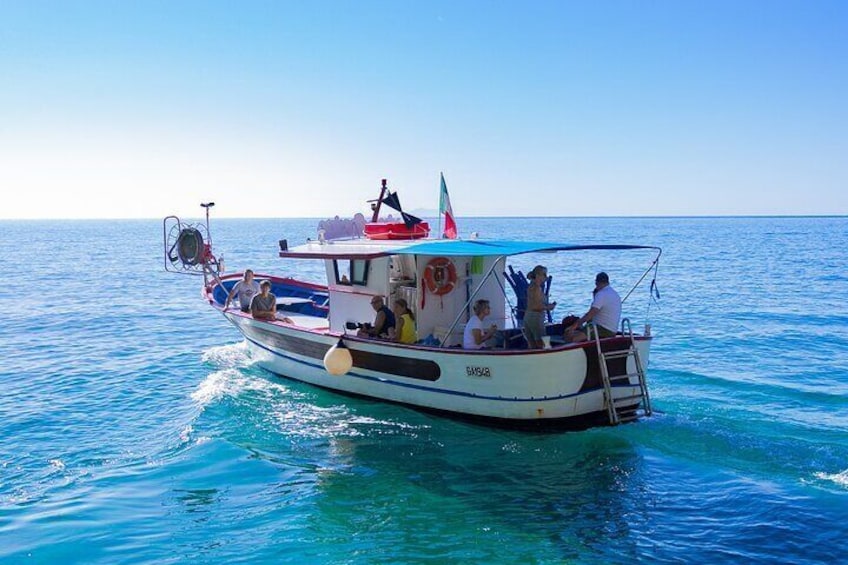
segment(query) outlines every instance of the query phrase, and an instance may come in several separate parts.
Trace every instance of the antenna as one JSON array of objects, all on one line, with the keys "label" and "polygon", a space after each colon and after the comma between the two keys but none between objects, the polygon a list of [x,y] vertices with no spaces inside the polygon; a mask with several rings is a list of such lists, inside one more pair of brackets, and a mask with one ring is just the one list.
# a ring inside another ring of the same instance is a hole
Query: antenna
[{"label": "antenna", "polygon": [[209,202],[199,204],[205,209],[206,217],[206,223],[207,235],[211,244],[211,233],[209,229],[209,209],[215,206],[215,202]]}]

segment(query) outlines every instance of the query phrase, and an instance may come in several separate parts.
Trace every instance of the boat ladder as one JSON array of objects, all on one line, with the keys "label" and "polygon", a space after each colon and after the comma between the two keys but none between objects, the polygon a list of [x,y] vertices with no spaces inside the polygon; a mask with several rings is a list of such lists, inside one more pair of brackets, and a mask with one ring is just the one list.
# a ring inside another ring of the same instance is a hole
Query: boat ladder
[{"label": "boat ladder", "polygon": [[[635,420],[642,416],[650,416],[652,412],[649,393],[647,387],[644,368],[642,364],[640,355],[635,343],[631,325],[629,319],[625,318],[622,322],[622,334],[629,337],[629,345],[627,349],[608,351],[602,351],[599,333],[593,330],[598,356],[601,375],[604,388],[604,403],[608,413],[610,424],[614,425]],[[625,374],[610,376],[607,361],[624,358],[626,368],[630,357],[634,359],[635,373],[630,373],[625,370]],[[639,387],[639,392],[632,395],[613,397],[613,386],[620,383],[625,386],[629,384]],[[633,377],[637,380],[637,384],[632,384]]]}]

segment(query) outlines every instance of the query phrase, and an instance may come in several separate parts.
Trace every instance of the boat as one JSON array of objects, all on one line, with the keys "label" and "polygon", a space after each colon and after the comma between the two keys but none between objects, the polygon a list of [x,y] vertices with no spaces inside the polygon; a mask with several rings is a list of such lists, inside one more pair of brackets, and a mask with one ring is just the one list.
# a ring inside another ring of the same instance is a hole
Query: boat
[{"label": "boat", "polygon": [[[287,262],[322,261],[327,281],[322,284],[262,273],[256,278],[270,281],[277,300],[277,320],[263,321],[237,309],[225,309],[226,295],[243,274],[224,274],[222,261],[214,254],[209,233],[209,204],[205,204],[206,225],[190,225],[171,215],[163,221],[163,234],[166,270],[203,274],[202,297],[241,333],[258,364],[274,374],[348,395],[390,402],[499,427],[569,430],[631,422],[653,414],[646,376],[652,339],[649,323],[640,334],[626,317],[614,336],[573,343],[565,342],[562,323],[548,319],[544,349],[529,349],[521,331],[523,315],[521,282],[527,280],[507,262],[532,253],[575,253],[599,250],[627,253],[648,250],[650,263],[636,286],[653,273],[649,294],[653,300],[661,248],[649,245],[510,241],[478,238],[460,239],[420,237],[417,231],[405,238],[376,236],[368,231],[329,239],[331,225],[324,221],[317,237],[290,248],[287,240],[279,240],[279,257]],[[374,320],[371,300],[378,295],[390,306],[395,298],[404,298],[414,314],[419,340],[411,345],[358,335],[363,322]],[[469,318],[471,305],[479,298],[487,298],[499,327],[497,344],[489,349],[462,349],[462,329]],[[375,224],[381,203],[392,202],[384,179],[378,201],[370,201]],[[402,213],[410,232],[409,216]]]}]

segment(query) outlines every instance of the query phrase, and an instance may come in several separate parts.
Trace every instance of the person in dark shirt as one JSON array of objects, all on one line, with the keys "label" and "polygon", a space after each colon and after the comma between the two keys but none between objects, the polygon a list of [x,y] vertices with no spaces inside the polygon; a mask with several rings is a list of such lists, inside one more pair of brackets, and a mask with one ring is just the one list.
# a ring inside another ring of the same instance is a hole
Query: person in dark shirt
[{"label": "person in dark shirt", "polygon": [[261,320],[272,321],[276,319],[276,296],[270,292],[271,284],[269,280],[263,280],[260,284],[260,294],[255,295],[251,301],[250,310],[253,318]]},{"label": "person in dark shirt", "polygon": [[358,331],[357,335],[363,337],[379,337],[384,338],[388,337],[389,329],[396,327],[396,321],[394,313],[385,305],[382,296],[374,296],[371,300],[371,305],[374,309],[376,313],[375,319],[373,325],[366,325]]}]

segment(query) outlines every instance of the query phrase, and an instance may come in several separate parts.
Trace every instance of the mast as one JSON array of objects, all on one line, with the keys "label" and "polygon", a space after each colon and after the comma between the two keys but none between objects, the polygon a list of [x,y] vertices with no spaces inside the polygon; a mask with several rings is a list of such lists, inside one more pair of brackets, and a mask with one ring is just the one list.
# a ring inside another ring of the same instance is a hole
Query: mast
[{"label": "mast", "polygon": [[371,222],[377,222],[379,219],[379,213],[382,201],[387,190],[387,179],[382,179],[382,185],[380,194],[378,199],[376,205],[372,205],[373,213]]}]

